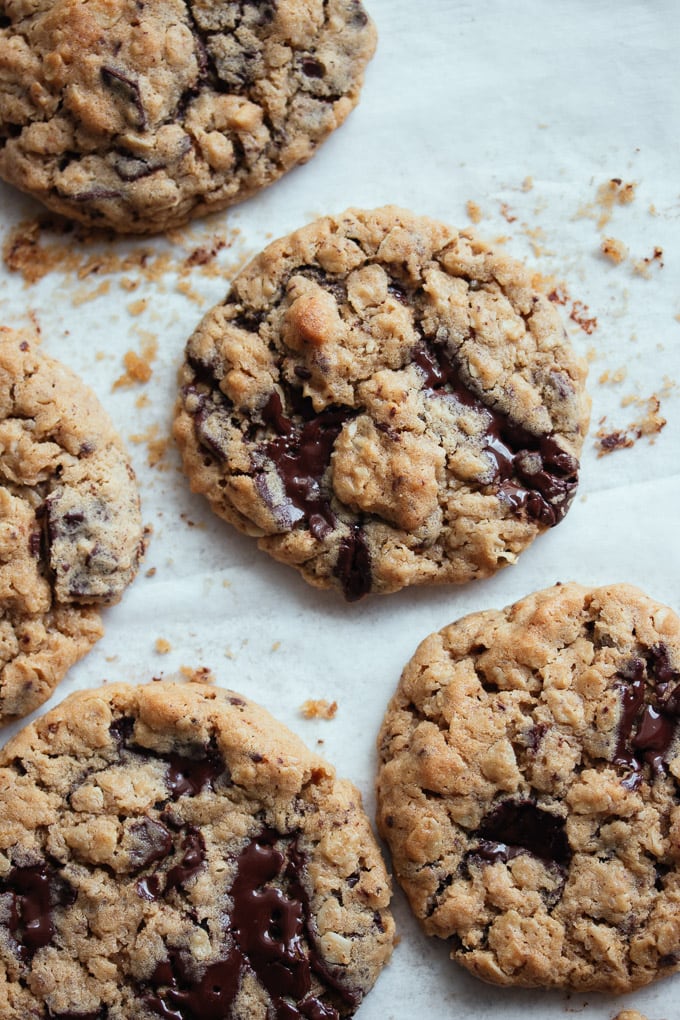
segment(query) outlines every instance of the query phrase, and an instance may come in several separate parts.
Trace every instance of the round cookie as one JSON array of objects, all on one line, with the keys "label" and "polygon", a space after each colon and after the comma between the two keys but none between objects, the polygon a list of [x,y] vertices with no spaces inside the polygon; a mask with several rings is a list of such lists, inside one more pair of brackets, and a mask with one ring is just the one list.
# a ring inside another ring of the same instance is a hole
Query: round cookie
[{"label": "round cookie", "polygon": [[0,723],[23,716],[44,702],[72,664],[82,657],[103,634],[99,607],[117,602],[135,574],[144,545],[138,493],[131,465],[111,422],[95,396],[71,370],[40,352],[36,340],[22,333],[0,328]]},{"label": "round cookie", "polygon": [[391,848],[396,874],[426,932],[446,940],[453,958],[482,979],[503,985],[553,986],[626,992],[680,968],[680,620],[669,610],[627,584],[591,589],[570,583],[531,595],[504,610],[475,613],[426,638],[404,671],[379,736],[378,826]]},{"label": "round cookie", "polygon": [[187,344],[174,431],[193,490],[205,494],[215,512],[259,541],[260,548],[297,568],[311,585],[339,587],[350,601],[371,592],[389,593],[410,584],[470,581],[512,562],[539,533],[563,520],[576,490],[579,455],[587,428],[590,403],[584,393],[585,365],[574,355],[553,304],[533,288],[525,268],[466,233],[393,207],[325,217],[270,245],[237,276],[224,302],[209,312]]},{"label": "round cookie", "polygon": [[148,0],[39,0],[29,4],[2,0],[0,26],[0,175],[57,212],[91,225],[135,234],[163,230],[248,197],[309,158],[329,134],[342,123],[358,101],[365,68],[375,49],[376,31],[359,0]]},{"label": "round cookie", "polygon": [[7,1020],[38,1016],[52,1020],[197,1020],[264,1020],[269,1017],[332,1020],[352,1015],[392,952],[393,923],[388,910],[389,880],[357,790],[257,705],[230,691],[196,684],[153,683],[137,689],[123,684],[76,694],[15,737],[0,754],[0,950],[0,1014]]}]

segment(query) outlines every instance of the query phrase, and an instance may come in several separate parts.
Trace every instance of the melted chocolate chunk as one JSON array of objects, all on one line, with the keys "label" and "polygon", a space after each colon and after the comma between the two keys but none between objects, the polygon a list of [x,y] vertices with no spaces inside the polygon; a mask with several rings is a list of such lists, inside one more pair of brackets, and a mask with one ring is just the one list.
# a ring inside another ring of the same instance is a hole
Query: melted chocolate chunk
[{"label": "melted chocolate chunk", "polygon": [[613,762],[628,772],[622,783],[627,789],[634,790],[643,782],[645,764],[649,765],[654,775],[666,775],[666,757],[675,737],[680,717],[680,674],[671,666],[668,648],[662,644],[653,646],[646,662],[638,657],[626,664],[618,674],[629,683],[617,685],[621,696],[621,711]]},{"label": "melted chocolate chunk", "polygon": [[508,860],[525,850],[546,861],[564,865],[570,861],[571,851],[566,834],[564,819],[540,808],[531,800],[504,801],[485,816],[478,830],[482,839],[480,844],[483,848],[480,855],[489,860]]},{"label": "melted chocolate chunk", "polygon": [[282,483],[287,500],[285,504],[275,504],[262,474],[258,475],[257,487],[274,512],[282,526],[290,528],[299,521],[305,520],[313,536],[321,542],[335,527],[337,522],[327,497],[322,490],[322,479],[329,465],[334,445],[344,423],[357,413],[349,408],[336,409],[330,408],[318,414],[314,412],[311,401],[292,391],[293,410],[304,420],[297,424],[284,414],[281,398],[276,392],[272,394],[262,412],[263,421],[278,433],[278,437],[260,446],[260,452],[274,464]]},{"label": "melted chocolate chunk", "polygon": [[363,531],[359,525],[355,523],[350,530],[350,534],[341,541],[337,560],[333,571],[334,575],[340,579],[346,600],[350,602],[359,600],[371,591],[372,581],[370,552]]},{"label": "melted chocolate chunk", "polygon": [[11,894],[9,930],[21,948],[19,954],[22,960],[32,956],[35,951],[50,944],[55,932],[52,907],[71,905],[75,900],[75,894],[69,885],[52,871],[47,864],[28,867],[13,867],[6,877],[0,879],[0,894],[7,893]]},{"label": "melted chocolate chunk", "polygon": [[[177,950],[170,950],[167,960],[158,965],[149,982],[155,992],[144,999],[146,1005],[166,1020],[223,1020],[230,1015],[244,972],[251,971],[269,994],[277,1020],[339,1020],[338,1010],[311,994],[312,975],[321,979],[347,1003],[356,1007],[360,996],[342,987],[331,974],[315,948],[309,922],[309,902],[300,878],[305,863],[294,841],[287,841],[272,830],[266,830],[245,847],[237,859],[237,871],[231,890],[233,905],[230,927],[234,941],[224,958],[208,966],[199,978]],[[280,841],[284,849],[276,848]]]},{"label": "melted chocolate chunk", "polygon": [[162,823],[149,818],[144,818],[130,827],[130,835],[135,839],[135,845],[130,853],[131,862],[134,870],[138,870],[155,862],[166,858],[172,849],[173,844],[172,835]]},{"label": "melted chocolate chunk", "polygon": [[[205,845],[202,834],[195,827],[191,826],[182,842],[181,847],[185,852],[181,861],[169,869],[165,876],[164,884],[162,874],[158,872],[141,878],[137,883],[137,892],[144,900],[155,901],[167,894],[172,890],[180,887],[187,881],[199,872],[205,859]],[[167,856],[172,846],[172,839],[169,833],[170,845],[163,857]]]},{"label": "melted chocolate chunk", "polygon": [[494,484],[501,500],[519,514],[523,514],[547,527],[555,526],[564,518],[574,498],[578,481],[578,461],[560,447],[551,435],[536,436],[514,423],[505,415],[488,407],[463,384],[453,363],[441,349],[432,345],[421,345],[413,352],[412,359],[423,374],[426,386],[438,397],[453,399],[483,416],[487,420],[484,451],[491,462],[494,472]]},{"label": "melted chocolate chunk", "polygon": [[134,122],[136,127],[143,131],[147,125],[147,119],[139,83],[120,69],[104,65],[101,69],[100,73],[102,81],[110,90],[121,95],[125,100],[131,104],[134,110]]},{"label": "melted chocolate chunk", "polygon": [[168,770],[166,780],[174,799],[187,794],[195,796],[225,771],[225,764],[221,758],[216,752],[209,750],[204,759],[192,759],[173,753],[163,756],[168,763]]}]

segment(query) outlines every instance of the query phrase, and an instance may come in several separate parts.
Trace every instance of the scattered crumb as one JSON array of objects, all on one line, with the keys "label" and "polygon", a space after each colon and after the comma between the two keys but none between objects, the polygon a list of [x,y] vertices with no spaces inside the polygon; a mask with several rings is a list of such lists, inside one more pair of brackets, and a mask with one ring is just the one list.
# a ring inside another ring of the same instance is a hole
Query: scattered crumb
[{"label": "scattered crumb", "polygon": [[87,290],[81,289],[74,293],[70,301],[74,307],[79,307],[86,303],[106,294],[110,291],[110,280],[104,280],[93,290]]},{"label": "scattered crumb", "polygon": [[235,655],[231,648],[228,645],[225,649],[225,657],[230,660],[234,660],[235,659]]},{"label": "scattered crumb", "polygon": [[596,201],[602,210],[598,220],[598,228],[602,229],[611,217],[613,208],[615,204],[623,205],[631,203],[635,196],[636,183],[625,183],[619,178],[613,178],[598,187]]},{"label": "scattered crumb", "polygon": [[478,204],[472,201],[468,201],[466,204],[466,210],[471,222],[476,224],[480,222],[482,218],[482,212]]},{"label": "scattered crumb", "polygon": [[225,578],[222,582],[222,586],[225,588],[229,588],[232,586],[232,582],[226,579]]},{"label": "scattered crumb", "polygon": [[113,384],[112,389],[131,386],[140,383],[147,383],[153,374],[151,363],[155,358],[159,344],[155,338],[145,340],[140,355],[130,349],[124,356],[125,373],[118,378]]},{"label": "scattered crumb", "polygon": [[633,271],[637,274],[646,278],[650,278],[651,274],[651,267],[655,265],[660,269],[664,267],[663,256],[663,248],[655,247],[651,256],[635,261],[633,265]]},{"label": "scattered crumb", "polygon": [[602,242],[600,248],[602,254],[616,264],[620,264],[628,256],[628,250],[625,244],[621,241],[612,237],[607,237]]},{"label": "scattered crumb", "polygon": [[146,577],[150,578],[156,575],[157,571],[157,567],[150,567],[145,573]]},{"label": "scattered crumb", "polygon": [[612,1020],[647,1020],[647,1018],[637,1010],[633,1009],[624,1009],[617,1014]]},{"label": "scattered crumb", "polygon": [[534,184],[532,176],[528,176],[524,178],[520,189],[524,192],[527,192],[533,189]]},{"label": "scattered crumb", "polygon": [[204,666],[196,667],[182,666],[180,672],[189,682],[196,683],[207,683],[211,684],[216,682],[214,675],[208,667]]},{"label": "scattered crumb", "polygon": [[196,291],[187,280],[179,280],[176,286],[176,290],[195,303],[201,305],[206,300],[203,295]]},{"label": "scattered crumb", "polygon": [[322,698],[317,700],[308,700],[304,702],[300,709],[302,715],[306,718],[319,718],[329,720],[334,719],[338,706],[336,701],[330,703]]},{"label": "scattered crumb", "polygon": [[585,332],[590,336],[597,327],[597,317],[589,317],[589,307],[582,302],[578,301],[573,301],[572,308],[569,317],[574,322]]},{"label": "scattered crumb", "polygon": [[275,652],[279,650],[281,646],[281,641],[274,641],[271,647],[271,652]]},{"label": "scattered crumb", "polygon": [[112,663],[118,661],[119,657],[117,654],[114,654],[109,656],[105,657],[105,661]]},{"label": "scattered crumb", "polygon": [[599,384],[608,384],[617,385],[624,381],[627,375],[627,368],[623,365],[622,367],[614,371],[605,370],[600,376],[598,380]]},{"label": "scattered crumb", "polygon": [[147,443],[147,463],[149,467],[161,470],[168,470],[169,466],[166,460],[166,456],[171,444],[171,439],[168,437],[159,436],[159,425],[153,424],[143,433],[137,433],[130,436],[130,442],[137,444]]},{"label": "scattered crumb", "polygon": [[655,393],[648,398],[624,398],[627,405],[634,403],[644,409],[644,413],[638,418],[622,429],[611,431],[606,428],[604,417],[599,423],[601,427],[596,433],[595,445],[600,457],[618,450],[632,447],[643,436],[650,437],[650,441],[654,442],[655,437],[661,432],[668,422],[660,413],[660,399]]},{"label": "scattered crumb", "polygon": [[501,214],[508,223],[516,222],[517,217],[512,213],[508,204],[504,202],[500,204],[500,208]]},{"label": "scattered crumb", "polygon": [[148,394],[142,393],[136,398],[135,402],[135,406],[140,409],[142,409],[146,407],[150,404],[150,400]]},{"label": "scattered crumb", "polygon": [[565,284],[558,284],[555,288],[550,291],[547,296],[550,301],[561,305],[565,305],[569,299],[569,295]]},{"label": "scattered crumb", "polygon": [[586,355],[586,360],[590,363],[594,362],[597,358],[597,350],[592,347],[587,350]]},{"label": "scattered crumb", "polygon": [[143,313],[146,309],[148,305],[148,299],[144,298],[130,303],[127,307],[128,312],[133,316],[137,316]]},{"label": "scattered crumb", "polygon": [[157,638],[155,645],[155,651],[160,654],[166,654],[170,652],[172,648],[170,642],[163,638]]}]

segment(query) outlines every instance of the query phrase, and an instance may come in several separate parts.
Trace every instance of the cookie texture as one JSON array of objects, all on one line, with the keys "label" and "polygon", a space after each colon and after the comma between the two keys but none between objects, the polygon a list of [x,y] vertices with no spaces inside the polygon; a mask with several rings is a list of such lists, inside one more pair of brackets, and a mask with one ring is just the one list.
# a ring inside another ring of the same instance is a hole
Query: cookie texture
[{"label": "cookie texture", "polygon": [[340,588],[351,601],[371,592],[391,592],[411,584],[470,581],[512,562],[539,533],[563,520],[576,491],[579,455],[587,428],[590,403],[584,393],[585,367],[572,350],[554,306],[533,288],[526,269],[469,234],[394,207],[325,217],[270,245],[237,276],[224,302],[208,313],[187,344],[174,431],[193,490],[205,494],[215,512],[258,540],[265,552],[297,568],[311,585]]},{"label": "cookie texture", "polygon": [[531,595],[507,609],[473,614],[425,639],[405,669],[379,734],[378,827],[392,850],[395,872],[427,934],[446,939],[453,958],[479,977],[501,985],[553,986],[624,992],[676,971],[680,964],[680,620],[671,610],[626,584],[590,589],[571,583]]},{"label": "cookie texture", "polygon": [[120,440],[97,398],[71,370],[41,353],[33,336],[0,328],[0,723],[26,714],[44,702],[72,664],[83,656],[103,633],[99,607],[117,602],[136,572],[144,544],[139,501],[134,475]]},{"label": "cookie texture", "polygon": [[375,49],[375,29],[359,0],[84,0],[0,0],[0,176],[39,199],[51,209],[85,223],[134,234],[162,230],[248,197],[312,155],[320,143],[343,122],[358,100],[365,68]]},{"label": "cookie texture", "polygon": [[140,688],[118,685],[74,695],[14,738],[0,755],[0,1014],[6,1020],[85,1018],[89,1020],[265,1020],[273,1017],[333,1020],[352,1015],[390,954],[393,938],[387,875],[356,789],[259,707],[234,692],[198,684],[155,683]]}]

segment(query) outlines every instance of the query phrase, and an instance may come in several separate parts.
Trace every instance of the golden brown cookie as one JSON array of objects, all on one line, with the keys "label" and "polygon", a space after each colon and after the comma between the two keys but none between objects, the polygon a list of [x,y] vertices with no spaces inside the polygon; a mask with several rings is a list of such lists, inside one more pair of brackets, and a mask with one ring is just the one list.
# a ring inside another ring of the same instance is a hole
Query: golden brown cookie
[{"label": "golden brown cookie", "polygon": [[387,875],[356,789],[258,706],[231,691],[195,684],[154,683],[138,688],[121,685],[76,694],[15,737],[0,754],[0,1008],[2,1020],[25,1020],[36,1015],[54,1020],[235,1020],[276,1018],[332,1020],[352,1015],[391,954],[393,935]]},{"label": "golden brown cookie", "polygon": [[163,230],[248,197],[309,158],[324,139],[343,122],[358,101],[364,73],[375,46],[375,30],[359,0],[87,0],[36,0],[29,4],[0,0],[0,175],[58,212],[94,226],[136,233]]},{"label": "golden brown cookie", "polygon": [[27,714],[45,701],[71,665],[83,656],[103,633],[98,607],[117,602],[135,575],[144,544],[138,492],[129,459],[109,418],[92,391],[68,368],[41,353],[36,339],[23,333],[0,328],[0,722]]},{"label": "golden brown cookie", "polygon": [[379,739],[378,824],[392,851],[395,872],[426,932],[447,941],[452,958],[483,979],[503,985],[555,986],[625,992],[680,969],[680,619],[671,611],[627,584],[591,589],[571,583],[534,594],[503,610],[474,613],[426,638],[405,670],[385,717]]},{"label": "golden brown cookie", "polygon": [[272,244],[237,276],[224,302],[209,312],[188,342],[174,431],[193,490],[205,494],[215,512],[246,533],[258,537],[260,548],[298,569],[311,585],[340,588],[349,600],[423,583],[462,582],[489,575],[510,562],[540,533],[562,521],[576,492],[579,455],[588,425],[589,402],[584,393],[585,367],[573,352],[554,306],[533,288],[524,267],[469,235],[392,206],[370,212],[355,210],[319,220]]}]

